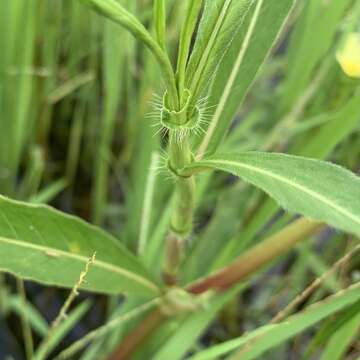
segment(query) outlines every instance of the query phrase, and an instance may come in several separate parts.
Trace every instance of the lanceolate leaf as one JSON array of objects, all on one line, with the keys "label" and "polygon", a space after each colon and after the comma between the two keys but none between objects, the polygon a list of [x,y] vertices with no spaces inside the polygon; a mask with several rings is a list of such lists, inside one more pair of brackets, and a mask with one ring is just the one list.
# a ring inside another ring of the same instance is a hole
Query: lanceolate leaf
[{"label": "lanceolate leaf", "polygon": [[222,170],[238,176],[262,189],[275,199],[281,206],[292,212],[298,213],[316,220],[323,221],[338,228],[360,236],[360,178],[349,171],[333,164],[317,160],[282,154],[254,152],[248,152],[241,154],[233,154],[217,155],[192,164],[184,171],[200,171],[205,168],[212,168]]},{"label": "lanceolate leaf", "polygon": [[[358,105],[360,102],[360,89],[357,89],[351,99],[347,102],[337,111],[328,115],[328,120],[325,125],[321,126],[315,133],[307,134],[306,143],[300,142],[291,147],[289,152],[296,155],[320,159],[324,159],[329,156],[331,152],[353,132],[360,119],[360,115],[358,111]],[[261,208],[248,224],[246,229],[237,236],[227,248],[224,248],[223,252],[229,254],[236,254],[241,246],[247,246],[256,233],[256,231],[274,216],[278,210],[278,208],[271,199],[267,199],[261,206]],[[239,239],[243,240],[240,243]]]},{"label": "lanceolate leaf", "polygon": [[[209,106],[217,105],[214,110],[214,115],[210,123],[207,131],[198,150],[198,155],[210,154],[214,152],[225,134],[255,77],[278,36],[293,5],[296,0],[281,0],[277,1],[265,0],[252,0],[250,10],[246,11],[246,15],[244,19],[240,21],[241,25],[236,33],[230,46],[227,38],[222,44],[222,53],[228,48],[226,54],[217,69],[215,77],[209,94]],[[234,6],[240,6],[244,1],[233,0]],[[235,21],[239,22],[239,17],[234,19],[231,17],[229,21]],[[227,24],[223,28],[231,26]]]},{"label": "lanceolate leaf", "polygon": [[87,275],[83,288],[92,291],[107,293],[115,293],[158,294],[157,286],[146,273],[142,266],[133,255],[120,245],[116,239],[97,228],[75,217],[63,214],[47,206],[39,205],[31,205],[10,200],[0,196],[0,270],[15,274],[20,277],[48,284],[72,288],[78,280],[89,258],[96,252],[96,258]]}]

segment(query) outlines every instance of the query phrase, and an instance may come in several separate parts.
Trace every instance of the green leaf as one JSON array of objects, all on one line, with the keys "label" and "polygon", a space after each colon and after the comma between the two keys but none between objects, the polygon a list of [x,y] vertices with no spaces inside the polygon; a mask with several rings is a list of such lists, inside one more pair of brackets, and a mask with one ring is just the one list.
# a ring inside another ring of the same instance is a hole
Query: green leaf
[{"label": "green leaf", "polygon": [[321,360],[328,360],[326,359],[339,360],[344,359],[347,350],[350,346],[353,340],[357,335],[359,331],[360,317],[360,312],[357,312],[354,316],[336,331],[334,332],[326,346],[322,355]]},{"label": "green leaf", "polygon": [[156,37],[157,42],[163,50],[164,49],[166,48],[166,1],[164,0],[154,0],[154,21]]},{"label": "green leaf", "polygon": [[12,273],[22,278],[37,281],[45,284],[61,286],[71,288],[75,285],[89,258],[96,252],[96,260],[91,267],[87,275],[86,282],[81,288],[92,291],[112,294],[124,292],[128,293],[154,295],[158,294],[158,287],[147,274],[138,260],[123,247],[116,239],[99,229],[75,217],[61,213],[47,206],[41,205],[32,205],[11,200],[0,196],[0,270]]},{"label": "green leaf", "polygon": [[318,330],[315,336],[311,339],[310,343],[307,348],[303,355],[303,360],[307,360],[312,359],[314,354],[322,348],[329,340],[332,337],[347,323],[358,314],[360,313],[360,301],[357,302],[345,309],[335,317],[331,317],[326,320]]},{"label": "green leaf", "polygon": [[[279,1],[259,0],[257,1],[245,2],[251,4],[250,10],[246,10],[242,16],[237,15],[233,18],[227,14],[229,18],[223,26],[233,32],[234,39],[229,42],[228,37],[220,41],[221,54],[226,53],[218,67],[209,94],[208,102],[210,106],[216,105],[213,116],[206,133],[198,150],[198,155],[211,154],[215,151],[228,129],[237,111],[274,43],[286,20],[288,15],[296,0],[283,0]],[[232,7],[236,7],[233,11],[244,5],[243,1],[232,0]],[[241,26],[234,33],[233,22],[239,24],[239,17]],[[228,9],[229,14],[233,12]],[[213,11],[216,11],[216,6]]]},{"label": "green leaf", "polygon": [[187,68],[187,86],[195,99],[201,95],[213,76],[220,63],[234,38],[234,35],[241,25],[245,15],[250,7],[250,0],[206,0],[194,47]]},{"label": "green leaf", "polygon": [[171,63],[167,55],[158,44],[140,21],[115,0],[80,0],[85,4],[112,21],[117,23],[129,31],[134,37],[145,45],[153,54],[160,66],[169,94],[172,99],[177,99],[177,92],[175,78]]},{"label": "green leaf", "polygon": [[182,26],[179,45],[178,58],[177,69],[176,73],[177,75],[178,89],[181,97],[182,96],[185,86],[186,65],[188,60],[189,52],[191,46],[192,36],[197,23],[198,16],[200,12],[202,5],[202,0],[187,0],[187,7],[185,16],[185,20]]},{"label": "green leaf", "polygon": [[[284,95],[281,100],[280,105],[281,110],[285,112],[305,90],[306,86],[312,81],[311,77],[317,64],[325,59],[324,57],[331,46],[335,35],[339,25],[339,21],[353,0],[331,1],[314,0],[306,3],[305,7],[291,40],[289,60],[287,66],[287,74],[282,90]],[[316,26],[316,31],[313,30]]]},{"label": "green leaf", "polygon": [[[291,147],[289,152],[301,156],[324,159],[330,155],[338,145],[345,141],[348,136],[354,131],[359,121],[358,104],[360,101],[360,89],[357,89],[349,101],[347,101],[337,110],[327,115],[326,123],[322,126],[314,133],[304,135],[305,144],[301,142]],[[275,202],[271,199],[267,199],[261,206],[257,212],[252,218],[245,229],[228,244],[222,251],[223,255],[218,258],[218,266],[222,266],[239,253],[239,248],[246,248],[252,240],[259,229],[274,216],[279,209]]]},{"label": "green leaf", "polygon": [[284,208],[292,212],[298,213],[316,220],[322,221],[341,229],[360,236],[360,179],[349,171],[333,164],[317,160],[283,154],[254,152],[246,152],[248,153],[217,155],[192,164],[183,170],[187,172],[195,172],[210,168],[226,171],[240,177],[265,191],[271,196]]},{"label": "green leaf", "polygon": [[320,302],[315,304],[298,314],[292,316],[282,323],[271,325],[266,325],[238,338],[203,351],[192,357],[191,360],[203,360],[218,359],[219,357],[237,349],[242,348],[238,353],[230,358],[234,360],[236,359],[247,360],[256,359],[267,351],[288,340],[322,320],[344,308],[349,306],[360,299],[360,284],[356,284]]},{"label": "green leaf", "polygon": [[202,351],[190,358],[190,360],[207,360],[218,359],[219,357],[238,349],[244,345],[257,338],[276,328],[276,325],[267,325],[255,330],[250,333],[239,338],[224,342],[224,343],[214,346]]},{"label": "green leaf", "polygon": [[68,314],[66,319],[56,328],[52,329],[50,328],[48,336],[43,341],[39,346],[34,356],[34,360],[41,360],[46,359],[46,356],[54,350],[59,344],[76,325],[84,315],[89,309],[91,305],[91,301],[85,301],[79,305],[72,311]]},{"label": "green leaf", "polygon": [[110,168],[110,161],[103,160],[111,153],[111,146],[115,135],[115,131],[118,107],[123,94],[124,75],[125,49],[122,45],[126,38],[122,29],[110,21],[104,22],[104,34],[102,59],[103,61],[103,91],[108,95],[103,98],[104,109],[98,132],[99,132],[99,143],[98,151],[96,155],[95,166],[93,198],[93,222],[97,225],[101,225],[104,218],[104,211],[108,197],[108,188]]},{"label": "green leaf", "polygon": [[316,134],[311,134],[311,136],[307,136],[308,140],[304,146],[304,144],[295,146],[293,150],[296,154],[303,156],[309,156],[319,158],[324,158],[329,155],[338,144],[351,134],[359,123],[359,112],[360,92],[360,88],[359,86],[349,100],[337,110],[327,116],[327,119],[325,124],[319,128]]},{"label": "green leaf", "polygon": [[[46,321],[39,312],[30,302],[26,301],[25,306],[25,310],[29,320],[29,322],[32,327],[37,333],[43,337],[48,333],[49,327]],[[22,299],[17,295],[12,295],[7,301],[7,305],[9,310],[15,312],[19,317],[23,316],[24,310],[24,305]]]}]

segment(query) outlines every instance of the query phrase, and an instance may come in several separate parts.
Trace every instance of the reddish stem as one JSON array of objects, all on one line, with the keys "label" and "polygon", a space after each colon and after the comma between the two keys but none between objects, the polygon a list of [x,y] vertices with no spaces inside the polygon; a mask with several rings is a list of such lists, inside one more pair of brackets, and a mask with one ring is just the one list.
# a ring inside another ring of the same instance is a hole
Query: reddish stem
[{"label": "reddish stem", "polygon": [[[247,251],[231,264],[208,276],[191,283],[186,289],[193,294],[200,294],[210,290],[222,291],[238,283],[248,276],[257,271],[262,267],[279,256],[285,253],[302,240],[322,229],[324,225],[304,218],[301,218],[253,248]],[[111,356],[108,360],[127,360],[140,344],[157,328],[168,318],[158,308],[152,312],[125,338],[120,346]]]},{"label": "reddish stem", "polygon": [[231,264],[209,276],[198,280],[188,286],[188,291],[194,294],[200,294],[210,289],[220,291],[228,288],[242,280],[259,269],[263,266],[279,256],[285,253],[296,245],[295,244],[312,234],[320,230],[324,225],[304,218],[301,218],[280,231],[243,254]]},{"label": "reddish stem", "polygon": [[166,317],[159,309],[155,309],[131,332],[123,339],[122,343],[110,356],[107,360],[125,360],[129,359],[132,354],[145,339],[157,328],[162,324]]}]

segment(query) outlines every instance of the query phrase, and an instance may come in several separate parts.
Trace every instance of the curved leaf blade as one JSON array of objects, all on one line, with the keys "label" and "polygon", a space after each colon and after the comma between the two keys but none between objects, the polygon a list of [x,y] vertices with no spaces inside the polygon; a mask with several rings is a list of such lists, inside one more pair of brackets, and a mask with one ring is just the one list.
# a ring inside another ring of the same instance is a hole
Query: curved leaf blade
[{"label": "curved leaf blade", "polygon": [[200,171],[205,168],[211,168],[225,171],[240,177],[265,191],[272,197],[284,208],[291,212],[298,213],[316,220],[325,222],[335,227],[360,236],[360,179],[351,172],[336,165],[330,163],[312,159],[282,154],[254,152],[248,152],[240,154],[233,154],[217,155],[192,164],[183,170]]},{"label": "curved leaf blade", "polygon": [[167,54],[152,36],[141,22],[131,13],[124,8],[120,3],[115,0],[80,0],[86,5],[93,9],[103,16],[127,29],[136,39],[144,44],[152,53],[160,66],[164,80],[167,86],[167,89],[172,96],[176,96],[177,92],[175,78],[170,60]]},{"label": "curved leaf blade", "polygon": [[85,222],[73,216],[65,214],[43,205],[32,205],[11,200],[0,196],[0,271],[12,273],[22,278],[32,280],[46,284],[72,288],[77,281],[89,258],[96,252],[96,258],[87,275],[86,281],[82,288],[87,290],[109,294],[126,293],[154,295],[158,293],[158,287],[144,269],[141,263],[114,238],[100,229]]}]

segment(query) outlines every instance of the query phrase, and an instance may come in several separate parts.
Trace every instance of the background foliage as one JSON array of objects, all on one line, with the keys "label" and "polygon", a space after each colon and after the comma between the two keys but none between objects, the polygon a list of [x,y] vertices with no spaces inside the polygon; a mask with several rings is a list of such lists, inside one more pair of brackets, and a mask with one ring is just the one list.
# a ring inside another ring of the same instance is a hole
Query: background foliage
[{"label": "background foliage", "polygon": [[[49,204],[66,213],[73,214],[107,230],[112,236],[97,230],[104,250],[99,256],[99,266],[94,263],[84,288],[111,294],[131,290],[137,296],[105,295],[82,292],[65,320],[47,344],[49,324],[55,319],[68,295],[67,290],[25,282],[27,300],[24,304],[22,282],[3,272],[0,276],[0,358],[24,359],[30,347],[26,322],[30,324],[39,360],[49,353],[53,357],[83,335],[113,318],[144,305],[152,294],[157,294],[172,197],[172,181],[162,169],[162,150],[165,138],[156,126],[158,114],[154,111],[162,95],[163,85],[158,67],[147,50],[122,28],[101,17],[78,1],[60,0],[0,0],[0,193],[28,204],[25,208],[1,196],[1,240],[30,238],[39,246],[43,245],[31,227],[34,223],[48,244],[45,255],[42,249],[20,250],[1,246],[0,269],[17,266],[19,277],[25,261],[51,263],[60,255],[59,267],[48,267],[59,280],[47,282],[49,274],[36,267],[30,278],[71,288],[92,254],[90,225],[38,205]],[[360,164],[360,83],[356,76],[350,77],[339,57],[350,33],[360,33],[360,4],[356,1],[298,0],[281,34],[253,84],[253,79],[266,54],[265,42],[277,36],[276,27],[281,25],[280,11],[286,2],[289,8],[293,2],[282,0],[273,5],[267,0],[233,84],[225,84],[246,39],[246,32],[239,32],[236,45],[221,64],[204,111],[205,120],[213,115],[220,123],[206,149],[210,154],[220,144],[220,152],[273,151],[331,161],[358,173]],[[335,262],[355,248],[357,239],[350,235],[325,227],[320,234],[312,236],[254,277],[217,297],[197,313],[177,317],[159,327],[134,355],[134,359],[213,359],[232,353],[234,358],[299,359],[356,359],[360,354],[358,335],[360,302],[359,285],[359,255],[355,252],[334,269]],[[200,174],[198,184],[195,230],[186,247],[186,256],[181,266],[181,282],[186,284],[225,265],[248,249],[274,234],[294,219],[264,193],[228,174]],[[100,332],[85,352],[73,358],[99,359],[111,353],[125,334],[141,320],[141,315],[117,324],[103,336]],[[327,188],[323,185],[324,179],[314,179],[313,186],[325,195],[347,194],[346,211],[355,213],[354,220],[320,218],[359,236],[358,188],[348,192],[347,185],[336,181]],[[172,60],[176,55],[186,1],[167,0],[167,45]],[[272,318],[318,277],[325,273],[322,283],[294,308],[298,313],[277,324],[269,324]],[[154,33],[152,0],[118,0],[122,5],[134,14]],[[66,261],[72,246],[52,236],[65,224],[77,224],[65,238],[82,237],[77,266]],[[195,43],[187,74],[190,80],[196,76],[196,55],[209,42],[205,37]],[[204,92],[216,65],[209,61],[196,91]],[[264,180],[259,186],[279,200],[283,194],[272,181]],[[231,17],[216,41],[225,42],[233,31]],[[287,158],[283,157],[276,170],[280,175],[289,176]],[[223,106],[214,110],[211,105],[221,103],[224,86],[230,86],[229,96]],[[192,140],[201,153],[207,136],[201,135]],[[221,58],[221,47],[215,41],[211,56],[215,60]],[[243,13],[239,2],[233,1],[232,13],[235,18]],[[199,23],[199,36],[211,26],[213,19]],[[314,202],[310,216],[319,211]],[[209,5],[203,13],[215,14]],[[68,278],[58,274],[66,267]],[[204,128],[211,131],[211,126],[205,121]],[[229,172],[239,175],[232,167]],[[139,254],[139,261],[131,252]]]}]

